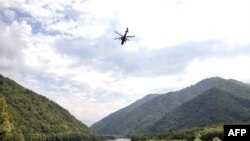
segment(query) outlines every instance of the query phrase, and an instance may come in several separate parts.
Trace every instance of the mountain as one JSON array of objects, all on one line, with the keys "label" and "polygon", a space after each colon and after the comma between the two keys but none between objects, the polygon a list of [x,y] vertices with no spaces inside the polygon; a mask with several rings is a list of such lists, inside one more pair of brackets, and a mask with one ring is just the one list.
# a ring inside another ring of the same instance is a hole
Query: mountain
[{"label": "mountain", "polygon": [[[145,103],[146,103],[151,100],[158,96],[157,94],[150,94],[132,104],[118,111],[111,114],[105,118],[98,122],[93,125],[92,124],[92,128],[98,132],[100,131],[104,131],[101,133],[114,134],[119,134],[120,131],[123,130],[126,132],[128,132],[131,128],[134,125],[128,126],[125,125],[127,124],[123,124],[123,120],[126,119],[128,119],[127,115],[128,115],[136,109]],[[137,122],[137,120],[135,120],[131,119],[130,122],[131,123]],[[120,126],[117,126],[117,124],[120,124]],[[111,127],[113,128],[110,128]]]},{"label": "mountain", "polygon": [[[128,134],[143,133],[151,131],[156,123],[163,118],[170,112],[174,110],[185,103],[193,99],[202,94],[206,91],[212,88],[220,88],[221,90],[230,91],[231,94],[246,99],[250,99],[250,89],[249,85],[243,83],[235,80],[230,80],[232,79],[227,80],[217,77],[205,79],[196,84],[178,91],[158,95],[151,99],[139,105],[135,108],[129,112],[118,111],[114,113],[120,113],[119,119],[111,115],[98,122],[91,127],[99,133],[104,134]],[[105,122],[111,119],[112,116],[112,124]],[[136,102],[131,105],[134,105],[138,102]],[[141,99],[142,100],[145,98]]]},{"label": "mountain", "polygon": [[225,90],[218,88],[212,88],[195,98],[185,103],[174,110],[165,115],[163,118],[156,122],[156,124],[151,128],[151,132],[164,132],[170,129],[177,128],[182,128],[198,126],[205,126],[213,124],[229,123],[246,121],[250,121],[250,100],[239,97]]},{"label": "mountain", "polygon": [[91,140],[95,140],[96,135],[85,125],[79,121],[66,110],[57,104],[43,96],[39,95],[34,92],[30,90],[25,88],[11,80],[0,75],[0,140],[14,140],[21,141],[28,140],[48,140],[46,141],[55,140]]}]

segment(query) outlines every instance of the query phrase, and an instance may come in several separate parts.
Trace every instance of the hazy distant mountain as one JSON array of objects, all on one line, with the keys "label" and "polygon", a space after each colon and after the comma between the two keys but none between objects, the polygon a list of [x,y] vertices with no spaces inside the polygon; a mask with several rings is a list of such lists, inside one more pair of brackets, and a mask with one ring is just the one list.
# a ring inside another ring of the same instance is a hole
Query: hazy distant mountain
[{"label": "hazy distant mountain", "polygon": [[[229,91],[232,95],[236,95],[241,98],[250,99],[250,89],[249,85],[243,83],[235,80],[227,80],[217,77],[206,79],[201,81],[196,84],[176,92],[171,92],[153,97],[152,99],[147,100],[143,103],[138,104],[138,106],[128,112],[118,111],[114,113],[119,113],[119,118],[112,114],[109,116],[93,125],[92,128],[98,132],[104,134],[124,134],[143,133],[153,131],[155,124],[160,124],[159,122],[169,113],[177,108],[183,104],[193,99],[202,94],[206,91],[212,88],[219,88],[220,90]],[[136,102],[131,105],[134,105],[138,102]],[[109,123],[105,121],[110,121]],[[145,98],[141,99],[142,100]]]},{"label": "hazy distant mountain", "polygon": [[[98,122],[93,125],[92,124],[92,128],[96,130],[97,132],[102,131],[104,131],[100,133],[115,134],[120,134],[120,131],[123,130],[127,132],[129,132],[132,128],[132,126],[134,125],[130,126],[122,123],[125,123],[122,121],[127,121],[128,119],[127,115],[128,115],[136,109],[145,103],[146,103],[151,100],[158,96],[157,94],[151,94],[146,96],[132,104],[118,111],[111,114],[105,118]],[[132,121],[132,120],[128,123],[133,123],[138,121]],[[118,124],[120,125],[117,125]],[[111,127],[113,128],[110,128]]]},{"label": "hazy distant mountain", "polygon": [[61,107],[57,104],[43,96],[39,95],[32,91],[24,88],[13,81],[0,75],[0,140],[30,141],[37,140],[48,140],[46,141],[55,140],[87,140],[94,140],[96,136],[93,133],[90,129],[79,121],[74,117],[66,110]]}]

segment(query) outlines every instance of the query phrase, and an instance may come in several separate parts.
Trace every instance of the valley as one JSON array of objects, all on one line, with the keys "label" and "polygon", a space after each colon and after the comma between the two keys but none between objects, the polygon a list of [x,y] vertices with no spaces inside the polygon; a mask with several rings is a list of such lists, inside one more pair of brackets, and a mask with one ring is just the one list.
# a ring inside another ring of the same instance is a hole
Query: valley
[{"label": "valley", "polygon": [[[0,80],[0,110],[1,114],[0,119],[0,139],[11,140],[15,139],[21,141],[30,139],[35,140],[45,139],[48,141],[56,139],[61,140],[69,139],[70,140],[89,140],[93,141],[100,140],[110,140],[117,138],[115,141],[130,141],[165,140],[185,140],[189,141],[198,140],[223,140],[223,124],[246,124],[250,123],[250,85],[234,80],[228,80],[217,77],[205,79],[195,84],[175,92],[170,92],[163,94],[150,94],[124,108],[113,113],[94,124],[90,128],[79,121],[66,110],[47,98],[39,95],[32,91],[25,88],[11,80],[1,75]],[[131,138],[129,139],[119,139],[118,136]]]}]

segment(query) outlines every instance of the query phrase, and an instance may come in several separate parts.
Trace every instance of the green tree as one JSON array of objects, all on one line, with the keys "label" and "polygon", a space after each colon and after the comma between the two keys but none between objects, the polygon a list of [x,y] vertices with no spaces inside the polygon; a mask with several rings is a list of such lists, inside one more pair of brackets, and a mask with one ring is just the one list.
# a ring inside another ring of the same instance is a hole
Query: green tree
[{"label": "green tree", "polygon": [[194,140],[195,141],[203,141],[201,139],[201,135],[199,134],[197,134]]},{"label": "green tree", "polygon": [[7,109],[7,105],[5,99],[2,97],[0,97],[0,134],[5,134],[6,132],[10,132],[12,128],[9,120],[9,117]]},{"label": "green tree", "polygon": [[212,141],[221,141],[221,139],[217,137],[215,137],[215,139],[214,137]]}]

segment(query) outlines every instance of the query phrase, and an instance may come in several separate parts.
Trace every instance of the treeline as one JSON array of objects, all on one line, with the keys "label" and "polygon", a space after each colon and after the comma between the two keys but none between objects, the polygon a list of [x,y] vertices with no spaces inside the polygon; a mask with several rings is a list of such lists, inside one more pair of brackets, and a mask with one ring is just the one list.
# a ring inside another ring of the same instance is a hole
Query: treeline
[{"label": "treeline", "polygon": [[193,141],[220,141],[224,139],[223,126],[221,125],[216,125],[218,126],[206,127],[196,127],[183,129],[179,129],[173,130],[175,129],[170,130],[167,132],[163,134],[159,134],[143,135],[132,135],[131,137],[131,141],[147,141],[154,140],[154,141],[159,140],[163,140],[165,141],[170,140],[174,140]]},{"label": "treeline", "polygon": [[80,134],[74,134],[76,133],[68,134],[56,134],[34,135],[23,135],[22,133],[13,131],[8,133],[7,133],[2,136],[2,140],[0,141],[99,141],[100,139],[100,137],[92,135],[91,136]]}]

